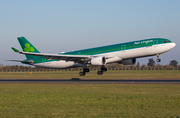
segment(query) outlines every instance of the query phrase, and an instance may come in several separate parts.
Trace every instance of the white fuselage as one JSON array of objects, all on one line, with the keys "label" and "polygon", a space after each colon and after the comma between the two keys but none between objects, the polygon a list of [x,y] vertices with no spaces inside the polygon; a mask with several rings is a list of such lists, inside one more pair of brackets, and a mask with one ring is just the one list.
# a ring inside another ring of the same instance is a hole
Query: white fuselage
[{"label": "white fuselage", "polygon": [[[168,43],[166,44],[162,44],[154,45],[146,47],[130,49],[121,51],[117,51],[108,53],[104,53],[96,55],[92,55],[95,56],[99,56],[112,57],[108,59],[107,60],[107,64],[110,63],[121,61],[126,59],[130,59],[143,57],[157,55],[157,54],[161,54],[170,50],[175,47],[176,44],[174,43]],[[55,61],[39,63],[33,64],[35,66],[43,67],[47,68],[51,68],[58,69],[64,68],[79,67],[84,65],[77,63],[72,62],[74,61],[65,61],[61,60],[59,61]]]}]

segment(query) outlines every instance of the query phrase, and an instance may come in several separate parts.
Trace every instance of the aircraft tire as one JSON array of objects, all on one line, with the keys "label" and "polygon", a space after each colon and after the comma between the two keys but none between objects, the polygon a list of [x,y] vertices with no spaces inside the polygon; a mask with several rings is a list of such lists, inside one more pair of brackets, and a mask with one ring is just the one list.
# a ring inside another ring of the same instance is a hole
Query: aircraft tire
[{"label": "aircraft tire", "polygon": [[102,71],[106,72],[107,70],[107,68],[101,68],[101,72]]},{"label": "aircraft tire", "polygon": [[89,68],[85,68],[84,70],[83,68],[83,72],[90,72]]},{"label": "aircraft tire", "polygon": [[103,71],[98,71],[97,74],[99,75],[103,75]]},{"label": "aircraft tire", "polygon": [[161,59],[158,59],[155,61],[160,62],[161,62]]},{"label": "aircraft tire", "polygon": [[81,76],[85,76],[86,73],[84,72],[79,72],[80,77]]}]

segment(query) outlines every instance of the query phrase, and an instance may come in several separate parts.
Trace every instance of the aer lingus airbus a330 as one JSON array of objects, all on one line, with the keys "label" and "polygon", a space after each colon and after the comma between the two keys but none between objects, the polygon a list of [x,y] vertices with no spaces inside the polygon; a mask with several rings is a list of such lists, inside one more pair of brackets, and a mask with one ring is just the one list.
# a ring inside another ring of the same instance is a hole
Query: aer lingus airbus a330
[{"label": "aer lingus airbus a330", "polygon": [[37,50],[25,37],[20,37],[18,38],[17,38],[21,46],[23,51],[20,51],[12,47],[12,49],[16,52],[20,54],[24,54],[27,58],[24,60],[8,60],[11,61],[15,61],[20,62],[24,64],[27,64],[40,67],[57,69],[70,68],[79,67],[83,67],[83,72],[78,73],[80,76],[84,76],[87,72],[89,72],[88,66],[101,66],[101,71],[96,72],[99,76],[103,74],[103,72],[107,71],[106,64],[115,63],[117,63],[125,65],[131,65],[136,63],[136,58],[140,58],[144,57],[157,55],[157,62],[161,62],[161,59],[159,58],[161,54],[170,50],[176,46],[176,44],[168,39],[160,38],[155,38],[147,39],[136,41],[105,46],[86,49],[74,51],[66,52],[55,54],[42,53]]}]

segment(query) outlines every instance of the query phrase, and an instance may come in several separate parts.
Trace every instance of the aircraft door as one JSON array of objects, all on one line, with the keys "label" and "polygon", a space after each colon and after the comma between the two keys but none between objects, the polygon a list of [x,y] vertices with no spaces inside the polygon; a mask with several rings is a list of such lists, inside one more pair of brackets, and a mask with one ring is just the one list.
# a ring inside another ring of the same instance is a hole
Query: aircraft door
[{"label": "aircraft door", "polygon": [[158,50],[158,40],[154,40],[153,43],[152,50],[152,54],[155,54]]},{"label": "aircraft door", "polygon": [[154,40],[153,45],[153,47],[157,47],[158,45],[158,40]]},{"label": "aircraft door", "polygon": [[81,55],[81,52],[77,52],[77,55]]},{"label": "aircraft door", "polygon": [[125,52],[126,48],[126,45],[122,45],[121,47],[121,51],[124,52]]},{"label": "aircraft door", "polygon": [[42,62],[46,62],[47,59],[43,58],[42,57]]}]

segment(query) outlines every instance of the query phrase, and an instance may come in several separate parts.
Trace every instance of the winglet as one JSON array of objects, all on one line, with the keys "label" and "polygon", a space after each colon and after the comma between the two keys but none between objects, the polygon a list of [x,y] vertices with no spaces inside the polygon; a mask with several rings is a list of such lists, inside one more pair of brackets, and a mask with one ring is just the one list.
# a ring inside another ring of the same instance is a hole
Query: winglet
[{"label": "winglet", "polygon": [[18,50],[13,47],[12,46],[12,50],[15,52],[19,52],[19,50]]}]

